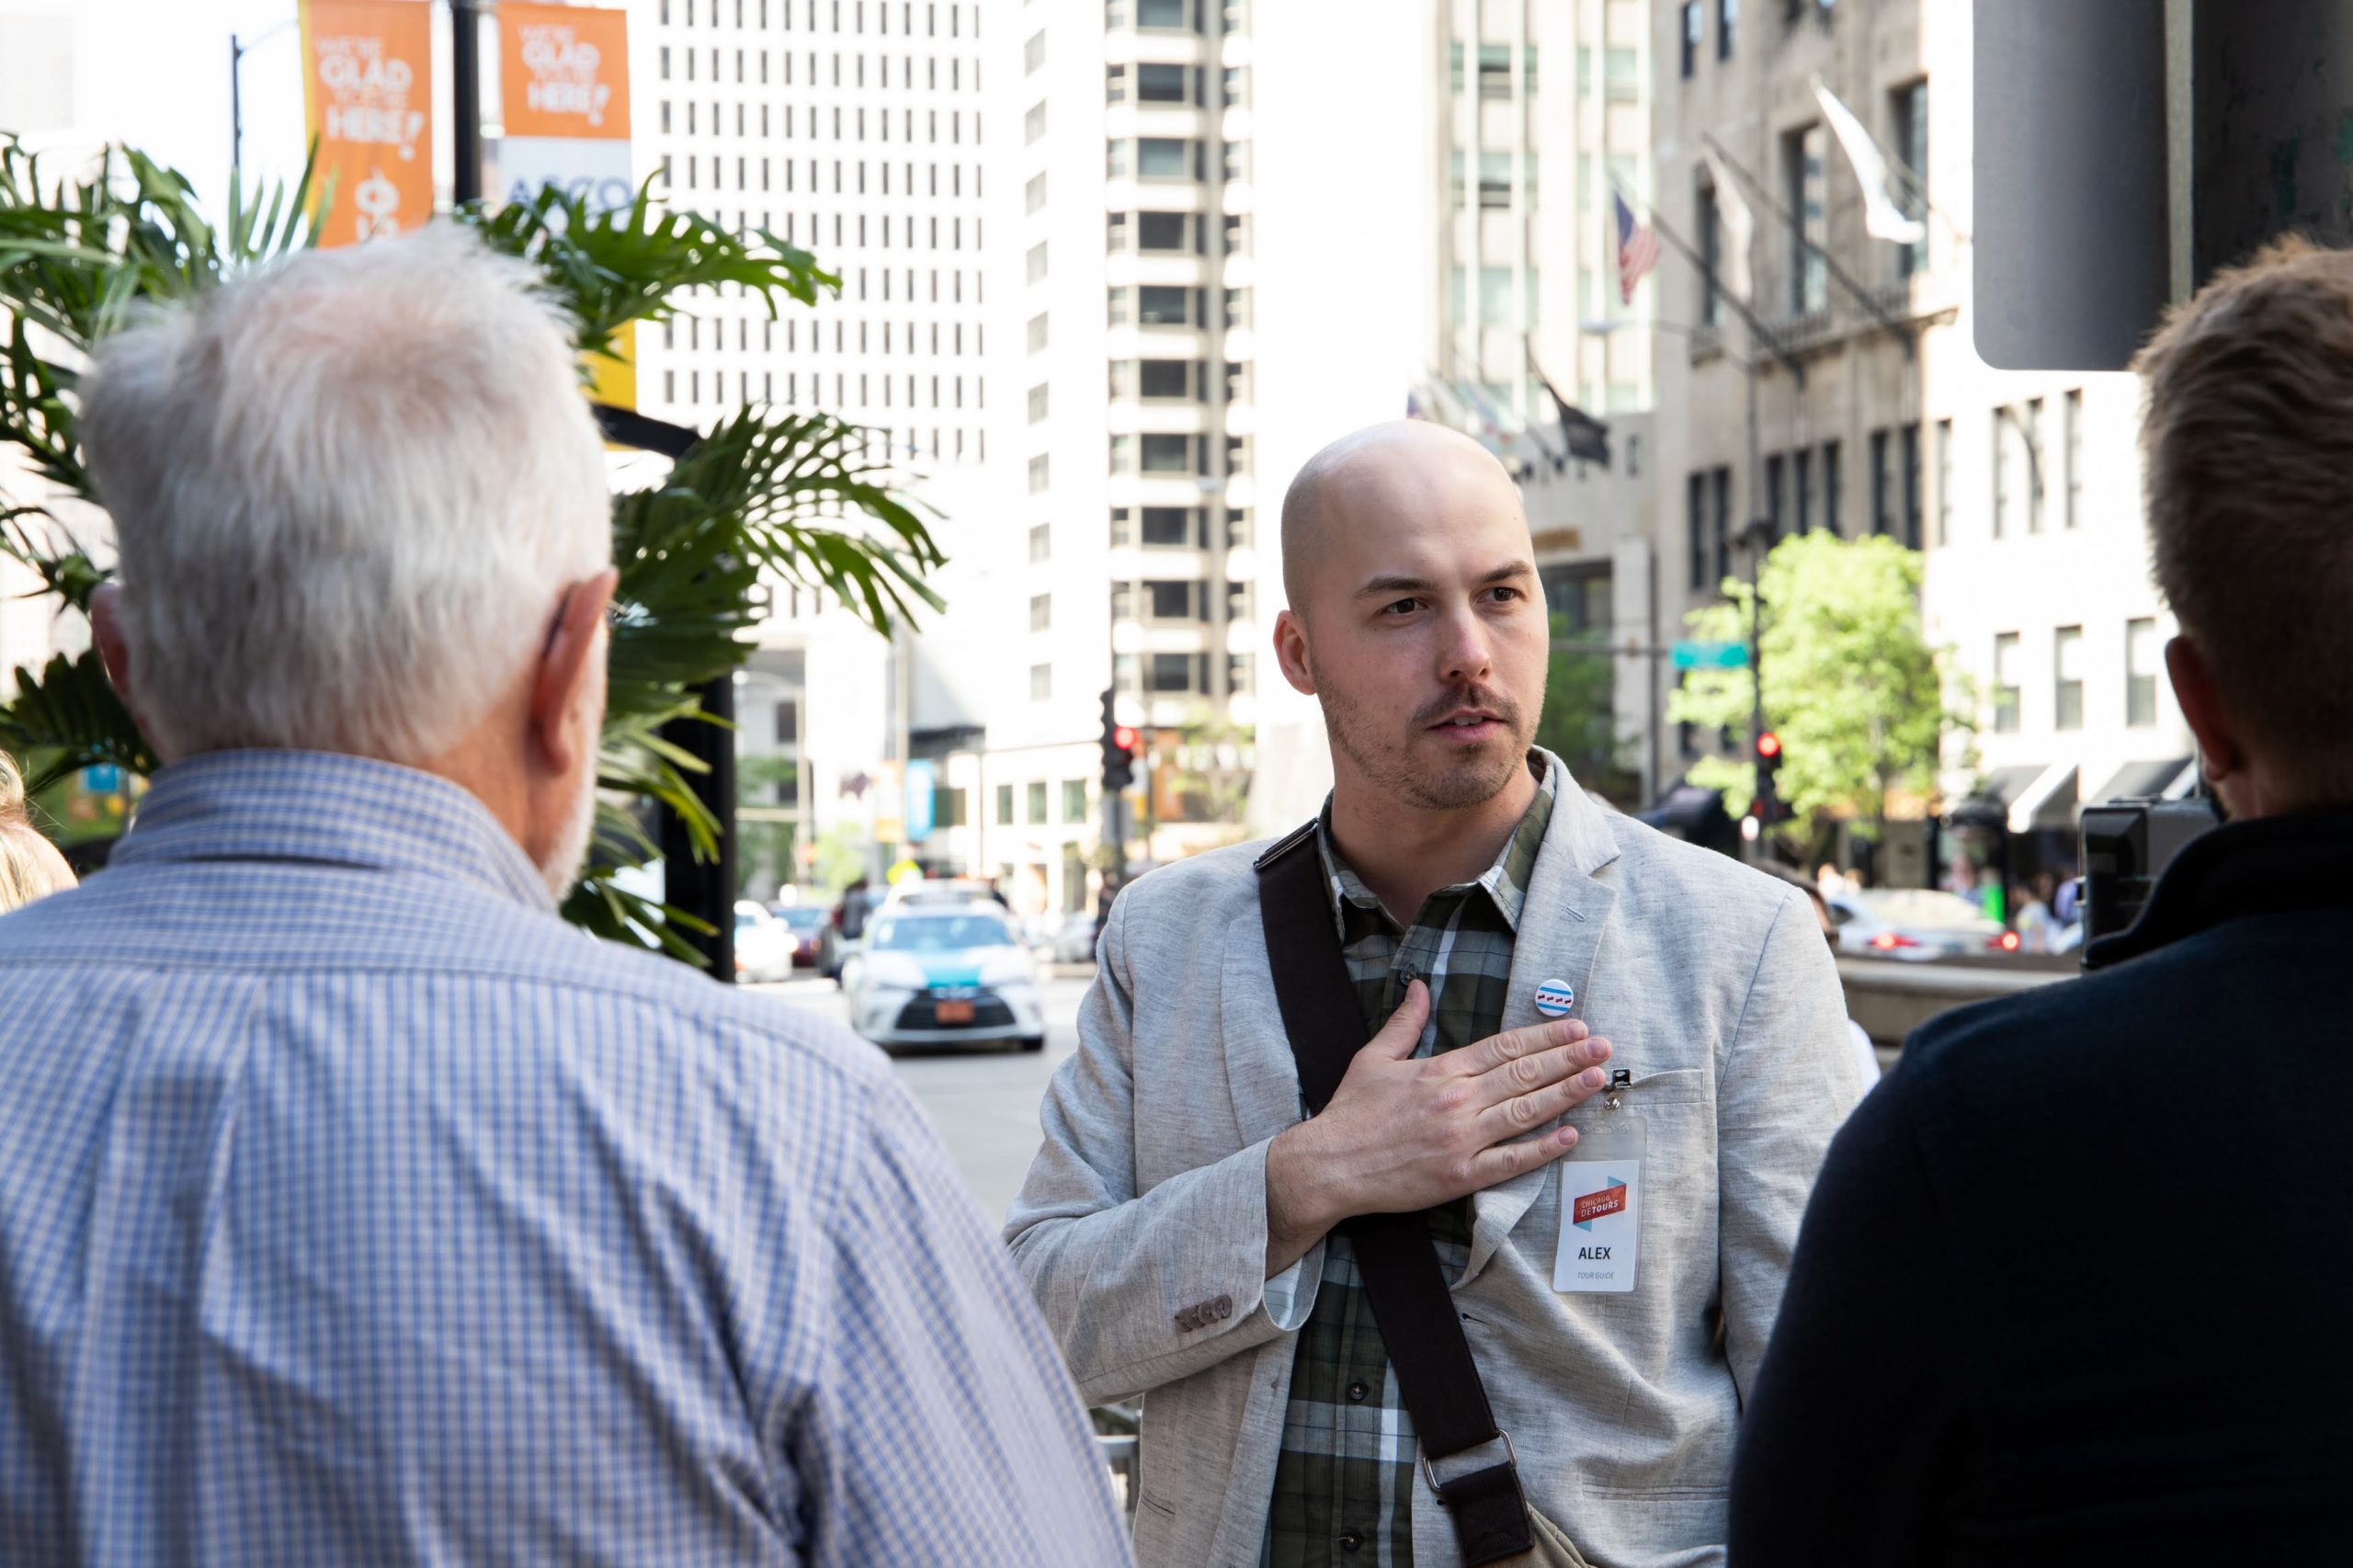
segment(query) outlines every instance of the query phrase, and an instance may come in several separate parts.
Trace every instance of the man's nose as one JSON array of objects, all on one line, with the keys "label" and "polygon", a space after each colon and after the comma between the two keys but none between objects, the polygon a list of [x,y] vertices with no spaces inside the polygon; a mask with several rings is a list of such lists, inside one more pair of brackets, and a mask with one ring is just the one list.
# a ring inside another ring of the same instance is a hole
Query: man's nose
[{"label": "man's nose", "polygon": [[1441,623],[1439,677],[1452,683],[1483,680],[1492,669],[1492,651],[1488,627],[1467,606],[1447,616]]}]

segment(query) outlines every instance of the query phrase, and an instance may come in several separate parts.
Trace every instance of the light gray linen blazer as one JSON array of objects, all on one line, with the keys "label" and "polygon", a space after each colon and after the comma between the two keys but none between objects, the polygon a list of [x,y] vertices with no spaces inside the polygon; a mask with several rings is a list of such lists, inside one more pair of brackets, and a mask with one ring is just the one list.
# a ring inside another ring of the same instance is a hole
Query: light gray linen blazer
[{"label": "light gray linen blazer", "polygon": [[[1475,1196],[1472,1251],[1454,1293],[1498,1424],[1513,1437],[1527,1494],[1601,1568],[1672,1568],[1723,1562],[1727,1478],[1740,1401],[1767,1343],[1808,1191],[1829,1139],[1860,1093],[1836,968],[1807,899],[1794,889],[1595,805],[1565,775],[1519,923],[1505,1027],[1539,1022],[1531,994],[1546,979],[1571,983],[1580,1016],[1633,1074],[1620,1112],[1643,1117],[1647,1139],[1637,1286],[1626,1294],[1560,1294],[1552,1288],[1560,1218],[1561,1167],[1552,1165]],[[1155,869],[1122,893],[1101,938],[1099,973],[1079,1013],[1080,1050],[1057,1071],[1041,1109],[1044,1140],[1008,1220],[1006,1237],[1089,1403],[1145,1393],[1136,1550],[1145,1568],[1253,1568],[1259,1559],[1291,1369],[1294,1335],[1312,1305],[1323,1245],[1303,1259],[1295,1301],[1266,1290],[1265,1155],[1269,1140],[1302,1118],[1301,1093],[1267,967],[1253,861],[1262,846],[1240,846]],[[1416,1563],[1459,1563],[1449,1522],[1424,1486],[1413,1510]],[[1598,1098],[1570,1116],[1581,1127],[1602,1112]]]}]

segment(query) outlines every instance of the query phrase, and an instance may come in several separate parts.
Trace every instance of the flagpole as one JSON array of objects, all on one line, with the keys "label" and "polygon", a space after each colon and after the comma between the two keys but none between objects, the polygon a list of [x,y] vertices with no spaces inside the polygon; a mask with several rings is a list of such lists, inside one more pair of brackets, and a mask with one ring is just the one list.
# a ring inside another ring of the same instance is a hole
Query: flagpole
[{"label": "flagpole", "polygon": [[1884,329],[1900,337],[1907,358],[1916,354],[1916,342],[1907,324],[1889,313],[1877,300],[1846,271],[1825,247],[1806,235],[1802,222],[1777,200],[1760,180],[1729,153],[1711,133],[1702,132],[1703,142],[1758,196],[1775,215],[1787,222],[1801,246],[1822,258],[1829,274],[1842,285]]},{"label": "flagpole", "polygon": [[[1803,388],[1806,374],[1802,364],[1756,316],[1743,299],[1719,283],[1714,268],[1665,222],[1656,208],[1643,202],[1639,209],[1647,213],[1654,232],[1697,268],[1716,296],[1731,305],[1751,332],[1753,344],[1760,341],[1779,362],[1790,371],[1798,386]],[[1636,200],[1625,197],[1622,187],[1612,187],[1631,206],[1637,205]]]}]

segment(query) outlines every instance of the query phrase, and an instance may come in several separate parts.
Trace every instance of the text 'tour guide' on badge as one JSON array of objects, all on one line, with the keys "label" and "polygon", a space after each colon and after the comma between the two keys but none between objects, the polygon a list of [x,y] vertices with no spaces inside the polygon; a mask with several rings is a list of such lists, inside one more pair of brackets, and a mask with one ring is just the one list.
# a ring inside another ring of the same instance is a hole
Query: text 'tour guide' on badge
[{"label": "text 'tour guide' on badge", "polygon": [[1564,980],[1548,979],[1540,983],[1535,991],[1533,1000],[1537,1011],[1545,1017],[1557,1017],[1566,1015],[1575,1004],[1574,988]]}]

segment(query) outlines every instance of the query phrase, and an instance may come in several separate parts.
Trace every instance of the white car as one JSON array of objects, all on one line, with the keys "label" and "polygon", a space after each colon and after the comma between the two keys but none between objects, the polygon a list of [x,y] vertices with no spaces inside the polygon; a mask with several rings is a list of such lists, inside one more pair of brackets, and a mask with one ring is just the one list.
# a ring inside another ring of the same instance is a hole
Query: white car
[{"label": "white car", "polygon": [[758,902],[740,899],[734,905],[734,960],[737,981],[756,983],[786,981],[792,978],[796,941],[792,929]]},{"label": "white car", "polygon": [[1042,1050],[1045,1031],[1035,962],[1002,910],[991,904],[942,908],[895,908],[877,913],[843,971],[852,1026],[864,1038],[883,1046],[1016,1041],[1026,1051]]},{"label": "white car", "polygon": [[1916,889],[1872,890],[1827,897],[1841,953],[1912,961],[1930,961],[2017,950],[2018,937],[1968,900],[1943,891]]}]

